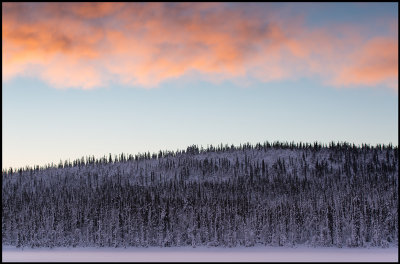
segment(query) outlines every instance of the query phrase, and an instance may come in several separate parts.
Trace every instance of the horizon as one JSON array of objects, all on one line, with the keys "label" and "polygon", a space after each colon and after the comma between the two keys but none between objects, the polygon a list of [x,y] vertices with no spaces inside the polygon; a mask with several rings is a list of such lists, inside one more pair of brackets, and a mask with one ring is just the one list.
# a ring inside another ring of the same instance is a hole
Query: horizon
[{"label": "horizon", "polygon": [[[351,147],[362,148],[365,146],[372,148],[389,148],[398,149],[398,145],[394,145],[390,143],[386,144],[368,144],[364,143],[360,144],[356,144],[344,141],[318,142],[309,142],[279,141],[268,141],[253,143],[247,142],[236,144],[225,144],[221,143],[217,144],[207,144],[206,146],[194,144],[188,146],[184,148],[159,150],[152,152],[148,151],[133,153],[110,153],[98,156],[90,155],[83,156],[74,158],[70,158],[56,162],[50,162],[43,164],[26,165],[21,167],[14,167],[2,168],[2,173],[6,173],[10,171],[11,168],[14,173],[20,169],[24,170],[29,169],[34,169],[38,166],[40,169],[55,168],[60,164],[64,166],[67,161],[70,164],[76,161],[80,161],[84,160],[86,164],[90,158],[100,162],[105,157],[107,161],[111,156],[112,160],[112,163],[121,162],[121,160],[116,160],[121,158],[121,154],[126,158],[131,157],[134,161],[136,157],[141,158],[141,156],[150,154],[150,160],[155,155],[157,159],[160,152],[164,154],[181,154],[182,152],[186,153],[187,150],[192,147],[197,147],[201,153],[209,152],[212,148],[216,149],[223,148],[233,148],[236,150],[248,145],[255,147],[258,145],[264,146],[266,144],[270,144],[270,148],[274,148],[275,143],[276,144],[288,146],[294,145],[295,148],[299,147],[303,148],[312,147],[316,144],[321,147],[329,149],[332,145],[337,146],[349,145]],[[126,163],[129,160],[125,160]]]},{"label": "horizon", "polygon": [[398,145],[398,3],[152,3],[34,3],[2,3],[3,24],[2,29],[2,169],[42,166],[90,156],[99,157],[122,154],[183,150],[190,146],[256,144],[266,142],[319,142],[323,144],[342,142],[358,145]]}]

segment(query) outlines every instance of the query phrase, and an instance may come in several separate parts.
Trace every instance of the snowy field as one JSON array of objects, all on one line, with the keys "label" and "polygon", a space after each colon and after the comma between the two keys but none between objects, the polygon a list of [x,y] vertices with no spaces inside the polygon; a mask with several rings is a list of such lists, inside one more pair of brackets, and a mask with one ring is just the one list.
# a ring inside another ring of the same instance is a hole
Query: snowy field
[{"label": "snowy field", "polygon": [[398,248],[394,247],[384,249],[380,248],[357,248],[353,249],[349,248],[309,248],[305,247],[291,248],[262,247],[242,248],[206,248],[202,247],[196,248],[129,248],[125,249],[121,248],[67,248],[45,249],[34,249],[26,248],[22,250],[14,247],[4,246],[2,250],[2,262],[77,262],[81,261],[100,262],[144,262],[148,261],[167,262],[182,262],[197,261],[209,262],[214,261],[235,262],[258,261],[267,262],[272,261],[277,262],[281,261],[300,262],[320,262],[320,261],[333,262],[398,262]]}]

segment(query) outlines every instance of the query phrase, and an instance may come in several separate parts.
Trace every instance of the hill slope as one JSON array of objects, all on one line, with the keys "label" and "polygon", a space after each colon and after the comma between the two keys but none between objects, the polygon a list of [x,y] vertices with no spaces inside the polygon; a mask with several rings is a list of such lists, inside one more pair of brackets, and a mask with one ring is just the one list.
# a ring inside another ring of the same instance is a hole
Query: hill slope
[{"label": "hill slope", "polygon": [[77,246],[201,246],[252,246],[260,244],[278,246],[306,245],[343,247],[384,246],[398,243],[398,148],[390,146],[358,147],[344,143],[326,146],[305,144],[267,143],[254,145],[209,147],[205,150],[192,145],[184,151],[122,156],[113,159],[104,157],[98,160],[88,158],[62,164],[57,167],[29,168],[2,172],[2,245],[42,247]]}]

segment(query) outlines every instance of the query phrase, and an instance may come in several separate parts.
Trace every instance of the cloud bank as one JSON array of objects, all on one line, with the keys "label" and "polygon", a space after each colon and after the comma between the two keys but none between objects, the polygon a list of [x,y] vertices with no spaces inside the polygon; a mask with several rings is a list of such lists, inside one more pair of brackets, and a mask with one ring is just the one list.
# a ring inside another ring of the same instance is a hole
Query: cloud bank
[{"label": "cloud bank", "polygon": [[210,79],[227,80],[237,80],[254,79],[265,82],[306,77],[317,77],[325,84],[337,87],[385,87],[398,91],[398,51],[397,20],[387,25],[394,33],[390,35],[376,35],[364,34],[365,29],[358,25],[319,27],[309,27],[304,21],[304,16],[288,17],[276,7],[267,4],[175,3],[3,3],[3,79],[7,80],[20,76],[32,76],[37,77],[57,88],[73,88],[90,89],[107,86],[111,83],[152,88],[167,80],[181,77],[188,74],[197,73]]}]

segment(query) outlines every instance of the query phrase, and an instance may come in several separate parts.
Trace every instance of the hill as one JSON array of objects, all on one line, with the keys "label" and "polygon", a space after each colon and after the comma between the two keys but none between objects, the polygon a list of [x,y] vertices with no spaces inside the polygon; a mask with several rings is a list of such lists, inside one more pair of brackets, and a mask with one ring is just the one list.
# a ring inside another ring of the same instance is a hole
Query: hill
[{"label": "hill", "polygon": [[327,146],[318,144],[270,143],[266,142],[262,144],[200,148],[194,145],[182,151],[138,154],[96,159],[88,157],[54,166],[39,167],[2,171],[2,245],[37,247],[94,246],[106,247],[191,246],[251,246],[260,245],[283,246],[306,245],[317,246],[354,247],[398,245],[398,147],[381,145],[373,146],[365,145],[357,146],[346,143],[332,143]]}]

